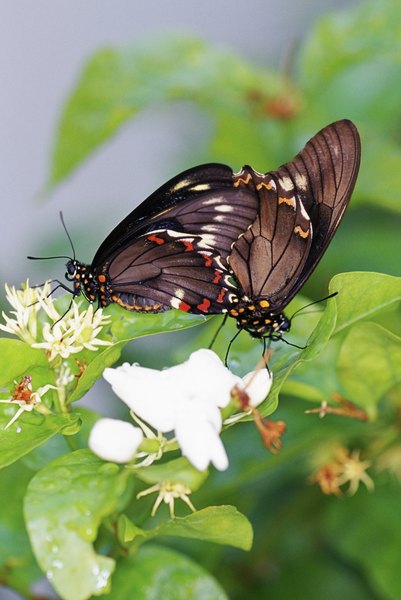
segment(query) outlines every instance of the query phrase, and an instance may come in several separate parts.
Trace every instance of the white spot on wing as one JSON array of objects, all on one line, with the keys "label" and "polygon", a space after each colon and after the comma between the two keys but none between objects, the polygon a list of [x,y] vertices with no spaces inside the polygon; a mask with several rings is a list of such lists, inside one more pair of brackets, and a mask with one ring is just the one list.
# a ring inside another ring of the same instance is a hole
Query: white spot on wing
[{"label": "white spot on wing", "polygon": [[183,180],[179,182],[174,186],[172,187],[171,191],[174,192],[178,191],[183,188],[189,185],[190,181],[191,180],[184,179]]},{"label": "white spot on wing", "polygon": [[203,184],[198,184],[192,187],[191,190],[192,191],[198,191],[198,192],[202,191],[206,191],[210,189],[210,184],[205,183]]},{"label": "white spot on wing", "polygon": [[178,287],[175,291],[175,296],[181,300],[183,299],[184,295],[184,290],[179,288]]},{"label": "white spot on wing", "polygon": [[219,232],[219,227],[209,224],[201,227],[202,231],[215,232]]},{"label": "white spot on wing", "polygon": [[281,179],[279,179],[279,182],[282,187],[285,191],[290,191],[294,189],[294,187],[292,181],[289,177],[284,177]]},{"label": "white spot on wing", "polygon": [[180,300],[177,298],[172,298],[170,301],[171,306],[174,308],[179,309],[180,304]]},{"label": "white spot on wing", "polygon": [[219,212],[223,212],[227,213],[232,212],[234,211],[234,207],[231,206],[226,204],[222,204],[224,205],[218,206],[214,209]]},{"label": "white spot on wing", "polygon": [[308,213],[307,213],[303,204],[301,200],[299,200],[299,203],[302,216],[307,220],[310,221],[310,219]]},{"label": "white spot on wing", "polygon": [[211,205],[218,204],[223,201],[223,198],[221,197],[215,197],[207,200],[202,201],[202,204],[205,206]]},{"label": "white spot on wing", "polygon": [[302,191],[306,191],[307,187],[307,181],[305,175],[304,175],[297,173],[295,177],[295,182],[298,188],[302,190]]}]

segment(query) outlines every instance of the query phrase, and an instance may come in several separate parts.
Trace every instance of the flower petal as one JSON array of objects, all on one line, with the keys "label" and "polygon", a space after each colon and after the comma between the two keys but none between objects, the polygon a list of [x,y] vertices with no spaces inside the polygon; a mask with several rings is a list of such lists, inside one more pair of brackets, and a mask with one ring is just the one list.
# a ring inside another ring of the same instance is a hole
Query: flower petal
[{"label": "flower petal", "polygon": [[272,373],[265,368],[263,368],[256,371],[253,371],[245,375],[242,380],[242,386],[249,397],[249,404],[252,408],[258,406],[267,396],[271,388],[273,379]]},{"label": "flower petal", "polygon": [[130,461],[135,457],[137,450],[143,439],[143,434],[141,430],[135,427],[130,423],[116,419],[104,418],[96,422],[90,433],[89,440],[89,447],[96,455],[105,460],[120,463],[125,463]]},{"label": "flower petal", "polygon": [[104,378],[111,384],[114,392],[142,419],[159,431],[166,432],[174,429],[175,421],[175,408],[177,397],[177,389],[174,385],[174,380],[167,375],[168,371],[159,371],[125,363],[116,369],[106,368],[103,374]]}]

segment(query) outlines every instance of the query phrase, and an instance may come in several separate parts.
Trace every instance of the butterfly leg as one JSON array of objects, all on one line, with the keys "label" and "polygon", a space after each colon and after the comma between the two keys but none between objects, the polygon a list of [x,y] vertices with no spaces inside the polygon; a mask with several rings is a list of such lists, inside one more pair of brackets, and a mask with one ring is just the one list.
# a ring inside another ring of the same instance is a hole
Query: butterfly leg
[{"label": "butterfly leg", "polygon": [[213,346],[221,330],[225,324],[228,316],[228,313],[226,313],[223,320],[219,325],[208,347],[208,349],[212,349]]},{"label": "butterfly leg", "polygon": [[231,347],[236,338],[238,337],[242,330],[243,329],[239,329],[234,336],[230,341],[227,349],[224,361],[225,366],[228,368],[228,358]]}]

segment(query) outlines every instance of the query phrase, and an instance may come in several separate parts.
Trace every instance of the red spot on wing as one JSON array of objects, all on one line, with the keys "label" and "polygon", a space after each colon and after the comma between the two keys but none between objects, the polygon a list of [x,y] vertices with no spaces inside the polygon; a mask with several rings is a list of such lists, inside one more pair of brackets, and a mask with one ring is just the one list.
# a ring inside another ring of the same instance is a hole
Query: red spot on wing
[{"label": "red spot on wing", "polygon": [[157,245],[161,245],[165,243],[165,239],[161,238],[154,234],[150,234],[152,235],[147,236],[147,239],[152,242],[156,243]]},{"label": "red spot on wing", "polygon": [[194,250],[193,244],[191,241],[185,240],[179,240],[183,245],[184,243],[185,248],[185,252],[189,252]]},{"label": "red spot on wing", "polygon": [[208,255],[204,253],[201,253],[201,254],[205,259],[205,265],[206,267],[210,267],[213,263],[213,262],[212,258]]},{"label": "red spot on wing", "polygon": [[197,305],[197,308],[202,311],[207,313],[210,307],[211,303],[209,299],[203,298],[203,300],[201,304]]},{"label": "red spot on wing", "polygon": [[178,306],[178,309],[184,311],[184,312],[188,312],[191,308],[192,307],[188,304],[182,301],[181,301]]},{"label": "red spot on wing", "polygon": [[217,298],[217,302],[221,303],[222,302],[227,291],[226,288],[222,288]]},{"label": "red spot on wing", "polygon": [[214,270],[214,276],[213,283],[217,283],[221,280],[222,276],[222,274],[221,272],[216,270],[215,272]]}]

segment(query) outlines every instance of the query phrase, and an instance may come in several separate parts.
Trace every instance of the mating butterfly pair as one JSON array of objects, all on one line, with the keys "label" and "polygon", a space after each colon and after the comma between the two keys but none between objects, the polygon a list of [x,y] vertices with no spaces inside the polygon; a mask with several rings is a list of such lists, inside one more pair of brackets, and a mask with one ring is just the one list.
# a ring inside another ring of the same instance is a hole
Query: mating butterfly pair
[{"label": "mating butterfly pair", "polygon": [[66,278],[73,282],[73,295],[78,296],[82,291],[90,302],[98,301],[102,307],[114,302],[129,310],[153,313],[173,308],[197,314],[227,314],[236,319],[238,327],[249,332],[253,337],[279,339],[283,331],[288,331],[290,323],[282,311],[303,285],[318,263],[340,223],[354,187],[360,163],[360,139],[355,127],[349,120],[340,120],[326,127],[314,136],[294,159],[277,170],[263,175],[246,166],[236,175],[227,165],[207,164],[187,170],[166,183],[126,217],[102,243],[90,266],[71,258],[67,264]]}]

